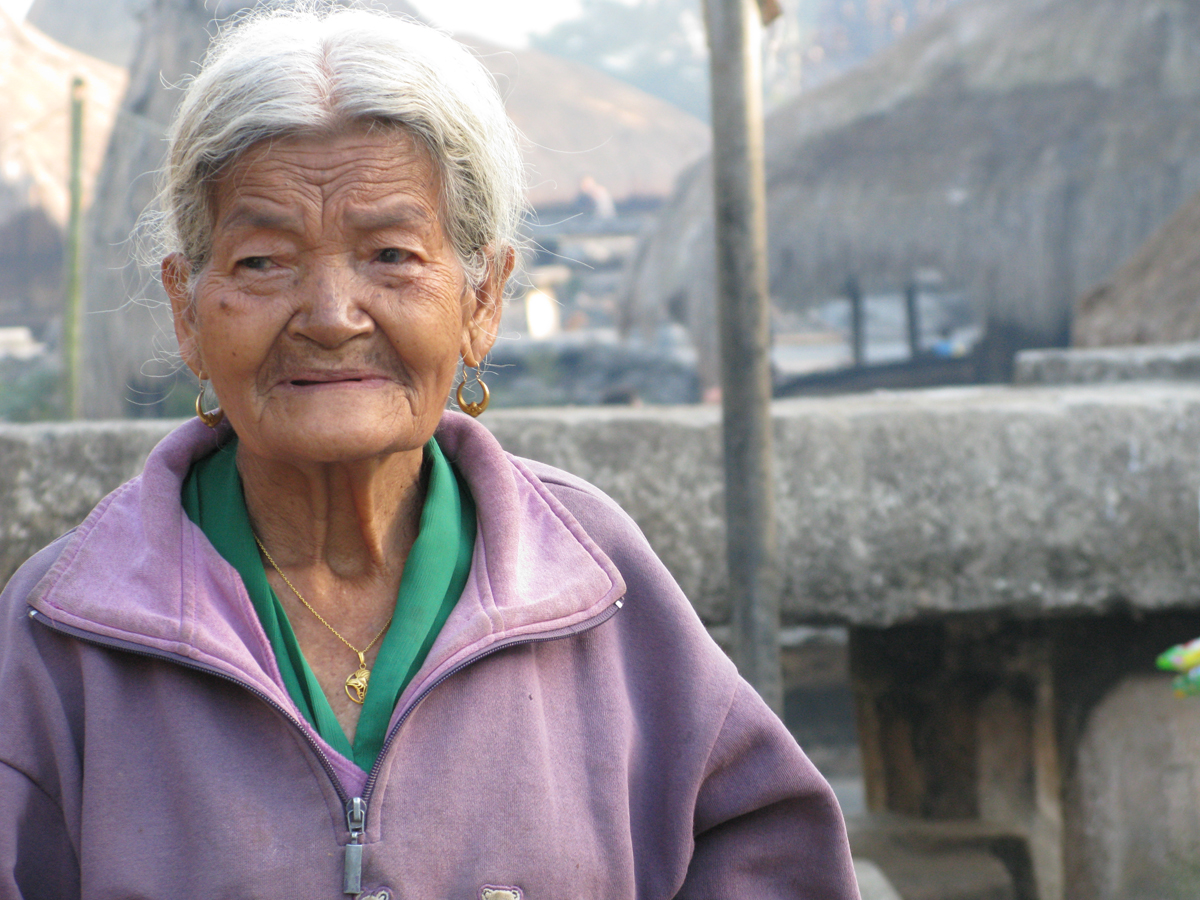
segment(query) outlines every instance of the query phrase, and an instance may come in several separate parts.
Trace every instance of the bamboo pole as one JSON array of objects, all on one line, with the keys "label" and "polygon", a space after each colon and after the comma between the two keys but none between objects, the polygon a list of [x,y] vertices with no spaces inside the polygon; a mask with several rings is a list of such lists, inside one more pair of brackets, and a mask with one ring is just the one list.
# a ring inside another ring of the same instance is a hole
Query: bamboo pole
[{"label": "bamboo pole", "polygon": [[727,554],[732,605],[732,652],[740,671],[774,710],[783,710],[779,641],[779,582],[775,514],[769,354],[770,334],[767,268],[759,9],[754,0],[707,0],[705,7],[710,50],[713,141],[714,209],[721,357]]},{"label": "bamboo pole", "polygon": [[83,77],[75,76],[71,82],[70,101],[69,210],[65,259],[65,299],[62,340],[63,379],[65,399],[65,411],[69,419],[80,418],[80,376],[82,284],[82,161],[85,83]]}]

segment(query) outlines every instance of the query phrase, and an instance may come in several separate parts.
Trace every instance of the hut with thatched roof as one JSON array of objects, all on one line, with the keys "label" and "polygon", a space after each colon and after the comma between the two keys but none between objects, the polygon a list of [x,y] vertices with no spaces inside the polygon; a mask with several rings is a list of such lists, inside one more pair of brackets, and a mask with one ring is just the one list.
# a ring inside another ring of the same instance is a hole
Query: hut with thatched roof
[{"label": "hut with thatched roof", "polygon": [[[936,270],[950,289],[963,292],[979,312],[1031,346],[1065,343],[1073,300],[1083,289],[1104,279],[1200,186],[1200,6],[1186,0],[966,0],[911,33],[857,69],[798,98],[768,117],[766,154],[771,290],[778,305],[794,309],[839,294],[850,275],[869,290],[898,290],[919,270]],[[626,290],[626,327],[651,328],[672,317],[689,327],[699,348],[706,380],[716,380],[710,170],[703,163],[685,174],[655,233],[641,247]]]}]

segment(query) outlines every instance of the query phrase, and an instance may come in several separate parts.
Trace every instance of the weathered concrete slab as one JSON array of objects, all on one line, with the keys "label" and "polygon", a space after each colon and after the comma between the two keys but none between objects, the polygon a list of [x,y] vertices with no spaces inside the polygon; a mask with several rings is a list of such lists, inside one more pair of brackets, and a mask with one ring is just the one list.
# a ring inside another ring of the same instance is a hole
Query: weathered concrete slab
[{"label": "weathered concrete slab", "polygon": [[[1196,500],[1200,483],[1200,385],[1158,383],[1064,388],[977,388],[781,401],[775,407],[786,621],[886,625],[947,612],[992,611],[1026,615],[1200,606],[1200,535]],[[514,410],[490,412],[482,419],[510,451],[561,466],[597,484],[631,512],[708,623],[727,622],[718,409],[707,407]],[[106,492],[131,473],[169,423],[120,422],[69,426],[0,426],[0,575],[76,521]]]},{"label": "weathered concrete slab", "polygon": [[1096,384],[1118,382],[1155,380],[1200,382],[1200,341],[1174,344],[1080,349],[1027,350],[1017,354],[1014,370],[1014,382],[1020,385]]},{"label": "weathered concrete slab", "polygon": [[1116,605],[1150,609],[1200,601],[1200,534],[1197,527],[1197,489],[1200,485],[1200,390],[1192,386],[1146,386],[1051,390],[951,390],[794,405],[782,419],[777,443],[784,480],[780,502],[781,532],[789,561],[786,607],[790,613],[838,618],[857,623],[892,623],[939,611],[999,610],[1017,613],[1097,612]]}]

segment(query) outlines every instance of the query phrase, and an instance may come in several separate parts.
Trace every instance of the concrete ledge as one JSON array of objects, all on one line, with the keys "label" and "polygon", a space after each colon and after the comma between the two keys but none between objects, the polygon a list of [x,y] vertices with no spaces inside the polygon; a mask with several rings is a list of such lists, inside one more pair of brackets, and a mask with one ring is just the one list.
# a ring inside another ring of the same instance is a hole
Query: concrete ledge
[{"label": "concrete ledge", "polygon": [[[1018,615],[1102,613],[1115,609],[1200,608],[1200,538],[1197,503],[1200,474],[1200,385],[1154,383],[1070,388],[976,388],[783,401],[775,405],[785,620],[789,623],[839,623],[881,626],[952,612],[999,612]],[[630,512],[710,625],[727,622],[718,410],[710,407],[490,411],[483,420],[510,451],[563,467],[597,484]],[[0,576],[6,578],[20,561],[77,521],[109,490],[136,471],[149,448],[173,423],[117,422],[50,426],[0,426]]]},{"label": "concrete ledge", "polygon": [[1015,361],[1014,382],[1019,385],[1050,385],[1087,384],[1155,380],[1200,382],[1200,341],[1176,344],[1080,349],[1030,350],[1019,353]]}]

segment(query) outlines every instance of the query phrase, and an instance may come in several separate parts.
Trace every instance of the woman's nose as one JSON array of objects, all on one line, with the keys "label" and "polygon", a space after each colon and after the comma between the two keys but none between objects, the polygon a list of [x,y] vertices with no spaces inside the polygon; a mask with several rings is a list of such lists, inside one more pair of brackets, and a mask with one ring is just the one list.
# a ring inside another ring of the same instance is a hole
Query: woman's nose
[{"label": "woman's nose", "polygon": [[300,304],[290,323],[289,331],[295,336],[309,340],[326,349],[333,349],[354,338],[374,330],[374,322],[366,307],[370,294],[370,287],[357,278],[352,266],[338,262],[321,261],[307,267],[300,286]]}]

